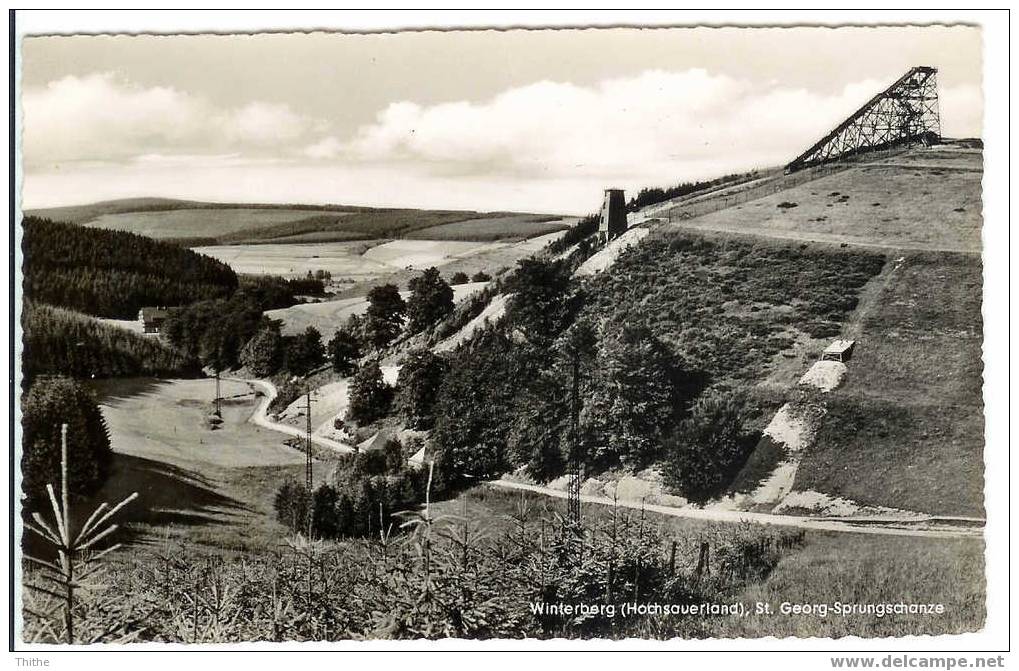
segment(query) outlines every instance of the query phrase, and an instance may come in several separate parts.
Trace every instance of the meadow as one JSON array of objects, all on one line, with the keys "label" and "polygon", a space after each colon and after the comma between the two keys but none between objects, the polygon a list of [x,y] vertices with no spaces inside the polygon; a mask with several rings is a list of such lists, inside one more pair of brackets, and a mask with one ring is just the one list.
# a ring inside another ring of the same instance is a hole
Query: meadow
[{"label": "meadow", "polygon": [[[224,236],[307,219],[323,214],[314,210],[298,209],[260,209],[239,207],[235,208],[202,208],[108,214],[104,214],[88,222],[87,227],[127,231],[159,239],[180,239]],[[328,212],[331,217],[343,217],[352,213],[342,211]]]},{"label": "meadow", "polygon": [[513,215],[474,219],[467,221],[444,224],[414,231],[406,236],[411,239],[430,240],[469,241],[518,241],[568,229],[575,220],[543,215]]}]

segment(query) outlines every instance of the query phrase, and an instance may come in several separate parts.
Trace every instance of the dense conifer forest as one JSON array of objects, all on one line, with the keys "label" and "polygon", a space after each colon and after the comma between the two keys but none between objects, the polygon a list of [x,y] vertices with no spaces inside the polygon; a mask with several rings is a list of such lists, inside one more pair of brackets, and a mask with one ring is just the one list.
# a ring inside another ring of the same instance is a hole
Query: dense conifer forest
[{"label": "dense conifer forest", "polygon": [[84,227],[27,216],[24,220],[24,293],[29,300],[68,308],[101,317],[134,319],[142,306],[172,306],[227,296],[238,287],[238,277],[226,264],[184,248],[131,233]]},{"label": "dense conifer forest", "polygon": [[24,333],[23,371],[27,383],[41,375],[67,375],[77,378],[104,378],[124,376],[177,376],[197,373],[198,366],[195,360],[166,345],[158,338],[144,336],[66,309],[26,302],[22,318]]}]

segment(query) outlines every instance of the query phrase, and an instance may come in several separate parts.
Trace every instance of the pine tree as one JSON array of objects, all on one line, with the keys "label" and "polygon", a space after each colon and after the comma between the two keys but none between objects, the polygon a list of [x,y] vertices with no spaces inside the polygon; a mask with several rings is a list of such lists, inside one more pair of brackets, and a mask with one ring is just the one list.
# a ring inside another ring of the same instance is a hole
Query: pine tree
[{"label": "pine tree", "polygon": [[69,378],[44,376],[35,380],[24,396],[22,403],[23,453],[21,464],[24,492],[32,498],[44,496],[46,483],[60,482],[61,424],[68,424],[69,486],[71,493],[86,495],[93,493],[106,481],[112,462],[112,454],[107,426],[94,396],[85,386]]}]

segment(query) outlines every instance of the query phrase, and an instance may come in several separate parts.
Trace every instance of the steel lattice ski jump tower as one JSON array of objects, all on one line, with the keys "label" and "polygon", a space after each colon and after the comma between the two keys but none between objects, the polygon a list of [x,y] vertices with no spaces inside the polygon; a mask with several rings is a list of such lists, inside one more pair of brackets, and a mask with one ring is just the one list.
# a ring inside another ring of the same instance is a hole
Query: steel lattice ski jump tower
[{"label": "steel lattice ski jump tower", "polygon": [[936,69],[928,66],[918,66],[911,69],[891,86],[873,98],[833,130],[786,166],[786,171],[793,171],[860,153],[911,143],[937,143],[940,139],[940,129]]}]

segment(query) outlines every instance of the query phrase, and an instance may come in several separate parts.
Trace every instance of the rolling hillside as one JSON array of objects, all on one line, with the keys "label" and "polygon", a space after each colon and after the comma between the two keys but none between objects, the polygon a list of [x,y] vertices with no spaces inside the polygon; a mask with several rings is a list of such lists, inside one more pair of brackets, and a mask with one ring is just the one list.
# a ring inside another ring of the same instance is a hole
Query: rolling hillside
[{"label": "rolling hillside", "polygon": [[27,215],[74,223],[88,227],[125,231],[192,246],[217,244],[331,242],[406,237],[422,239],[486,241],[493,240],[519,240],[564,229],[568,225],[556,216],[521,213],[375,208],[335,205],[254,204],[214,203],[154,198],[142,198],[100,202],[95,204],[30,210]]}]

